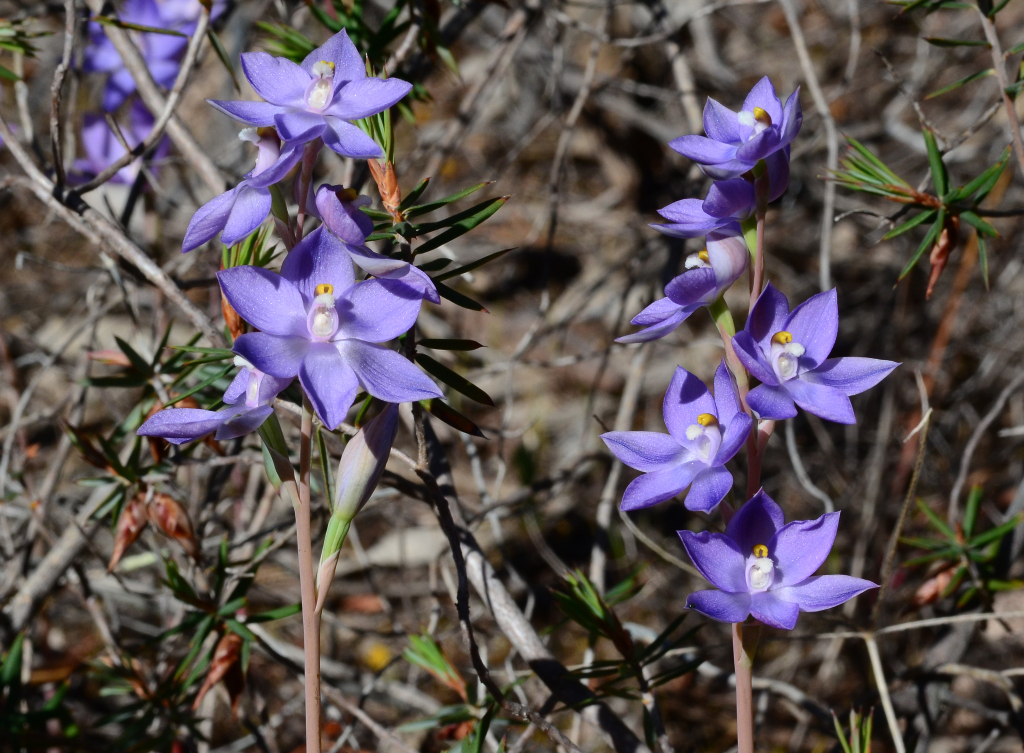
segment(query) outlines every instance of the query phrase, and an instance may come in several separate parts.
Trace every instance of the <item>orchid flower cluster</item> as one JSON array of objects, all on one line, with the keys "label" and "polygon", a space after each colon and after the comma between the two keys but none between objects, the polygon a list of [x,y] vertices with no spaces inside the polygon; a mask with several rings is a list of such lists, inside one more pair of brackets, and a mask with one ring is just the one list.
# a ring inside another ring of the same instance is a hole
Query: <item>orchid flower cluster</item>
[{"label": "orchid flower cluster", "polygon": [[[764,269],[763,225],[767,203],[783,195],[788,183],[790,146],[803,120],[796,90],[783,105],[770,81],[764,77],[748,94],[738,114],[709,98],[703,114],[706,136],[690,135],[675,139],[669,146],[697,163],[714,181],[705,199],[684,199],[658,211],[669,223],[652,226],[664,234],[683,238],[706,237],[706,248],[686,260],[686,270],[665,286],[665,297],[652,303],[631,321],[645,329],[618,339],[622,342],[647,342],[667,335],[699,308],[708,306],[721,329],[727,356],[715,373],[713,395],[696,376],[678,367],[665,395],[663,412],[668,434],[645,431],[615,431],[601,436],[618,460],[642,473],[625,490],[620,509],[630,512],[664,502],[686,491],[684,506],[690,510],[708,514],[721,504],[726,533],[679,531],[683,545],[698,571],[717,589],[690,594],[686,606],[716,620],[741,624],[750,618],[776,628],[793,629],[800,611],[818,611],[839,605],[876,584],[845,575],[815,575],[834,544],[840,513],[830,513],[816,520],[785,523],[781,507],[760,490],[734,514],[726,501],[735,482],[727,466],[745,443],[748,448],[748,472],[759,475],[760,454],[776,420],[793,418],[799,407],[825,420],[848,424],[856,422],[849,397],[873,387],[899,364],[868,358],[830,356],[839,333],[838,301],[835,289],[817,294],[790,310],[789,300],[770,283],[752,293],[752,306],[743,329],[736,332],[723,295],[749,266]],[[751,273],[752,286],[760,287],[760,278]],[[758,487],[756,475],[747,491]]]}]

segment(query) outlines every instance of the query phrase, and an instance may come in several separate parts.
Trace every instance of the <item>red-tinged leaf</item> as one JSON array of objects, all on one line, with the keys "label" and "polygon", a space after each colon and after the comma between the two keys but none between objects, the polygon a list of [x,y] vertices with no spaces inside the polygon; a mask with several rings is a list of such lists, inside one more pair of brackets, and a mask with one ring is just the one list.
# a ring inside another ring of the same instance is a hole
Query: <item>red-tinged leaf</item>
[{"label": "red-tinged leaf", "polygon": [[130,367],[131,363],[126,355],[122,351],[114,349],[104,349],[106,350],[89,351],[86,356],[91,360],[108,365],[124,367]]},{"label": "red-tinged leaf", "polygon": [[431,414],[443,422],[461,432],[486,439],[486,436],[476,424],[440,399],[436,398],[420,402]]},{"label": "red-tinged leaf", "polygon": [[943,570],[923,583],[916,591],[912,599],[913,606],[920,607],[933,603],[943,596],[944,592],[951,582],[956,571],[956,566],[952,566]]},{"label": "red-tinged leaf", "polygon": [[200,550],[190,520],[184,508],[175,500],[167,494],[157,493],[152,498],[148,507],[149,520],[163,533],[179,542],[193,560],[199,560]]},{"label": "red-tinged leaf", "polygon": [[114,548],[108,566],[108,573],[113,571],[125,552],[139,536],[147,524],[147,513],[144,495],[140,494],[136,496],[126,504],[122,510],[116,526]]},{"label": "red-tinged leaf", "polygon": [[240,670],[239,662],[243,641],[242,637],[233,632],[226,632],[218,642],[206,677],[193,704],[193,711],[197,710],[206,694],[217,682],[224,680],[232,699],[232,712],[236,712],[242,688],[227,681],[229,673],[233,666]]},{"label": "red-tinged leaf", "polygon": [[70,440],[80,452],[85,460],[94,466],[102,470],[111,471],[112,469],[104,454],[100,451],[84,433],[81,429],[66,422],[61,422]]}]

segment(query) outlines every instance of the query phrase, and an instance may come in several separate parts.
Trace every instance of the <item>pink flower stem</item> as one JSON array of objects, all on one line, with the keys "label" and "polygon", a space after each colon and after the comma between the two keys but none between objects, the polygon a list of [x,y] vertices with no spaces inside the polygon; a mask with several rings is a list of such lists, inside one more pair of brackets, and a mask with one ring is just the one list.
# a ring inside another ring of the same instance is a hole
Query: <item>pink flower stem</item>
[{"label": "pink flower stem", "polygon": [[734,666],[736,683],[737,719],[737,753],[753,753],[754,748],[752,681],[752,668],[754,648],[756,644],[758,629],[757,625],[745,625],[735,622],[733,629]]},{"label": "pink flower stem", "polygon": [[[752,669],[754,649],[756,645],[758,630],[756,625],[746,626],[747,636],[741,623],[733,624],[733,638],[737,716],[737,739],[738,753],[753,753],[754,747],[752,687]],[[770,187],[766,167],[762,161],[754,168],[756,207],[756,229],[751,270],[750,298],[748,315],[752,311],[762,291],[764,280],[765,221]],[[756,417],[746,441],[748,464],[747,499],[751,499],[760,487],[763,451],[774,428],[774,421],[757,421]],[[745,410],[751,412],[746,402],[746,390],[742,390],[741,399]]]},{"label": "pink flower stem", "polygon": [[303,225],[305,220],[307,207],[306,206],[314,166],[322,144],[322,140],[318,138],[305,144],[302,157],[297,199],[298,203],[298,210],[294,235],[295,241],[301,240],[303,233]]},{"label": "pink flower stem", "polygon": [[296,509],[296,530],[302,611],[305,672],[306,753],[321,753],[320,722],[321,705],[320,686],[320,621],[315,609],[317,600],[311,534],[310,466],[311,462],[312,408],[309,399],[304,394],[301,424],[300,455],[300,475],[298,485],[298,505]]}]

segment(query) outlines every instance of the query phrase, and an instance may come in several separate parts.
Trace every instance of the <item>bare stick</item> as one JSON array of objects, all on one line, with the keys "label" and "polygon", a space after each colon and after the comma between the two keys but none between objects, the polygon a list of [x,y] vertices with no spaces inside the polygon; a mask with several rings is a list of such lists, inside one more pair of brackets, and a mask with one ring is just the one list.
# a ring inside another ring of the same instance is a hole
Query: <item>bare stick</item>
[{"label": "bare stick", "polygon": [[829,495],[814,484],[803,465],[796,444],[793,418],[786,421],[785,435],[787,450],[798,481],[803,489],[813,497],[822,502],[826,513],[835,512],[834,503]]},{"label": "bare stick", "polygon": [[995,26],[979,4],[977,7],[985,35],[989,44],[995,74],[1008,118],[1012,142],[1019,166],[1024,174],[1024,146],[1021,135],[1021,126],[1017,116],[1013,98],[1007,91],[1010,85],[1006,75],[1006,63]]},{"label": "bare stick", "polygon": [[60,114],[61,92],[70,66],[75,37],[76,19],[75,0],[65,0],[65,28],[64,43],[61,60],[55,70],[51,86],[51,100],[50,127],[51,147],[56,177],[56,186],[58,191],[62,190],[66,179],[63,161],[61,138],[62,131]]},{"label": "bare stick", "polygon": [[880,587],[872,610],[871,623],[872,629],[876,626],[881,607],[887,590],[899,541],[916,489],[925,453],[932,412],[929,405],[927,391],[921,373],[917,370],[916,375],[921,398],[923,418],[919,427],[919,449],[910,483],[908,487],[897,523],[890,537],[880,579]]},{"label": "bare stick", "polygon": [[[607,561],[608,535],[622,472],[623,464],[616,458],[612,462],[596,513],[596,521],[599,531],[592,547],[589,572],[589,578],[602,595],[605,590],[605,569]],[[641,389],[644,368],[651,349],[642,343],[635,351],[620,403],[614,426],[614,431],[628,431],[631,427]]]},{"label": "bare stick", "polygon": [[[824,123],[828,150],[827,168],[830,172],[836,170],[838,165],[838,135],[832,115],[817,78],[807,48],[805,39],[792,0],[779,0],[785,15],[807,85],[818,112]],[[819,284],[822,291],[831,288],[830,257],[836,190],[835,181],[826,181],[825,187],[819,259]]]},{"label": "bare stick", "polygon": [[958,513],[958,499],[967,479],[968,472],[973,455],[985,433],[1002,411],[1010,396],[1024,385],[1024,370],[1022,370],[1000,394],[990,410],[981,420],[975,428],[964,450],[956,480],[951,491],[947,509],[947,520],[952,523],[956,520]]},{"label": "bare stick", "polygon": [[895,748],[897,753],[907,753],[889,693],[885,676],[876,641],[873,635],[864,633],[863,637],[868,651],[872,669],[883,708]]},{"label": "bare stick", "polygon": [[119,227],[106,217],[80,201],[73,207],[74,211],[54,197],[54,184],[40,171],[22,145],[16,142],[7,123],[0,116],[0,135],[7,144],[12,154],[28,176],[28,180],[7,180],[13,183],[27,187],[44,203],[76,230],[98,245],[105,245],[133,265],[172,302],[179,307],[195,327],[201,331],[213,345],[223,345],[224,338],[205,313],[192,303],[158,265],[127,237]]},{"label": "bare stick", "polygon": [[82,195],[104,184],[135,159],[142,156],[159,143],[179,103],[186,83],[198,59],[198,55],[205,37],[209,21],[209,11],[203,7],[177,76],[163,108],[146,138],[134,148],[125,147],[125,153],[91,180],[74,188],[74,194]]},{"label": "bare stick", "polygon": [[[142,100],[156,119],[164,111],[166,104],[164,96],[150,74],[147,65],[138,48],[124,29],[105,24],[102,29],[115,48],[133,79]],[[216,166],[188,129],[176,116],[172,116],[167,125],[167,133],[187,163],[203,181],[211,193],[220,195],[225,189],[225,182]],[[86,0],[93,14],[101,14],[104,0]]]}]

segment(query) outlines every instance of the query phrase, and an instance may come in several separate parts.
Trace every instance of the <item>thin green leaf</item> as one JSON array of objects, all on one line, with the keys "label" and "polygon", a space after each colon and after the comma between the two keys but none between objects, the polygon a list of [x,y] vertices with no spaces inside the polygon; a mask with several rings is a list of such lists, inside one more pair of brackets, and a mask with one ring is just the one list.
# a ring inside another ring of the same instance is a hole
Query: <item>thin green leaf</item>
[{"label": "thin green leaf", "polygon": [[1012,47],[1004,52],[1004,59],[1024,51],[1024,42],[1023,42]]},{"label": "thin green leaf", "polygon": [[418,342],[420,346],[436,350],[457,351],[471,351],[485,347],[485,346],[473,340],[465,339],[423,339]]},{"label": "thin green leaf", "polygon": [[945,220],[945,208],[941,208],[937,218],[911,258],[907,263],[897,279],[901,280],[912,270],[926,250],[931,247],[942,228]]},{"label": "thin green leaf", "polygon": [[940,196],[945,195],[949,191],[948,180],[948,175],[935,139],[934,133],[929,128],[923,128],[922,132],[926,145],[929,164],[933,181],[936,191]]},{"label": "thin green leaf", "polygon": [[426,190],[428,188],[431,178],[427,177],[422,180],[417,186],[406,195],[399,205],[399,210],[404,213],[405,209],[411,209],[414,204]]},{"label": "thin green leaf", "polygon": [[468,196],[486,186],[491,185],[494,181],[481,182],[438,200],[420,205],[411,206],[403,212],[407,218],[411,218],[432,212],[442,207],[460,200]]},{"label": "thin green leaf", "polygon": [[994,74],[994,69],[990,68],[968,76],[930,93],[924,99],[932,99],[947,93],[967,84],[981,79]]},{"label": "thin green leaf", "polygon": [[[984,187],[988,186],[984,193],[987,194],[996,181],[1009,160],[1011,147],[1007,146],[999,160],[974,179],[964,186],[953,192],[945,203],[953,203],[963,200]],[[982,198],[976,198],[974,202],[976,206]]]},{"label": "thin green leaf", "polygon": [[846,136],[847,141],[862,157],[880,170],[891,179],[892,183],[905,187],[909,189],[910,185],[896,174],[883,162],[860,142],[852,137]]},{"label": "thin green leaf", "polygon": [[934,527],[952,542],[957,542],[957,537],[953,529],[921,499],[917,498],[917,507],[922,511]]},{"label": "thin green leaf", "polygon": [[998,231],[989,223],[973,212],[969,211],[960,212],[960,217],[966,222],[977,230],[979,234],[991,237],[998,237]]},{"label": "thin green leaf", "polygon": [[22,659],[22,652],[25,635],[24,632],[20,632],[13,641],[8,651],[0,668],[0,687],[10,688],[20,683]]},{"label": "thin green leaf", "polygon": [[427,355],[421,353],[416,355],[416,361],[427,372],[462,394],[477,402],[491,407],[495,407],[493,400],[488,394],[461,375]]},{"label": "thin green leaf", "polygon": [[1001,538],[1011,532],[1016,526],[1020,524],[1024,514],[1017,514],[1014,518],[1007,522],[984,533],[978,535],[968,540],[967,546],[972,549],[976,549]]},{"label": "thin green leaf", "polygon": [[489,313],[487,309],[483,305],[451,288],[439,282],[435,281],[435,286],[438,292],[439,296],[463,308],[480,312]]},{"label": "thin green leaf", "polygon": [[447,280],[465,274],[481,267],[495,260],[516,249],[516,247],[511,247],[488,255],[450,271],[440,274],[433,278],[435,282]]},{"label": "thin green leaf", "polygon": [[958,558],[961,552],[960,547],[947,547],[949,548],[916,558],[908,560],[903,563],[903,567],[914,567],[932,562],[938,559],[954,560]]},{"label": "thin green leaf", "polygon": [[234,366],[232,364],[197,385],[191,389],[177,396],[163,406],[170,407],[190,396],[211,385],[228,374]]},{"label": "thin green leaf", "polygon": [[318,455],[325,486],[325,496],[328,501],[329,506],[332,505],[335,498],[334,487],[334,482],[332,470],[332,460],[326,445],[324,434],[319,424],[317,425],[316,432],[316,440],[318,451]]},{"label": "thin green leaf", "polygon": [[0,78],[2,78],[10,81],[17,82],[23,80],[18,75],[4,66],[0,65]]},{"label": "thin green leaf", "polygon": [[443,422],[461,432],[486,439],[486,437],[480,428],[472,421],[439,398],[434,398],[420,402],[431,414]]},{"label": "thin green leaf", "polygon": [[448,258],[440,258],[418,265],[418,268],[426,272],[434,272],[442,270],[451,264],[453,260]]},{"label": "thin green leaf", "polygon": [[296,603],[291,605],[286,606],[251,615],[246,618],[246,623],[260,623],[279,620],[301,613],[301,604]]},{"label": "thin green leaf", "polygon": [[218,58],[231,77],[236,92],[240,92],[240,86],[237,78],[229,55],[215,31],[211,28],[207,28],[207,37],[215,51]]},{"label": "thin green leaf", "polygon": [[931,219],[937,213],[938,209],[932,209],[920,213],[889,231],[883,236],[882,240],[888,240],[898,236],[923,223]]},{"label": "thin green leaf", "polygon": [[962,40],[934,37],[925,37],[925,41],[934,46],[943,48],[960,47],[985,47],[990,49],[991,45],[987,41],[981,40]]},{"label": "thin green leaf", "polygon": [[900,543],[913,547],[932,551],[947,548],[950,542],[940,539],[910,537],[900,537]]},{"label": "thin green leaf", "polygon": [[980,234],[977,238],[979,257],[983,279],[986,289],[989,290],[989,263],[987,249],[987,245],[984,239]]}]

